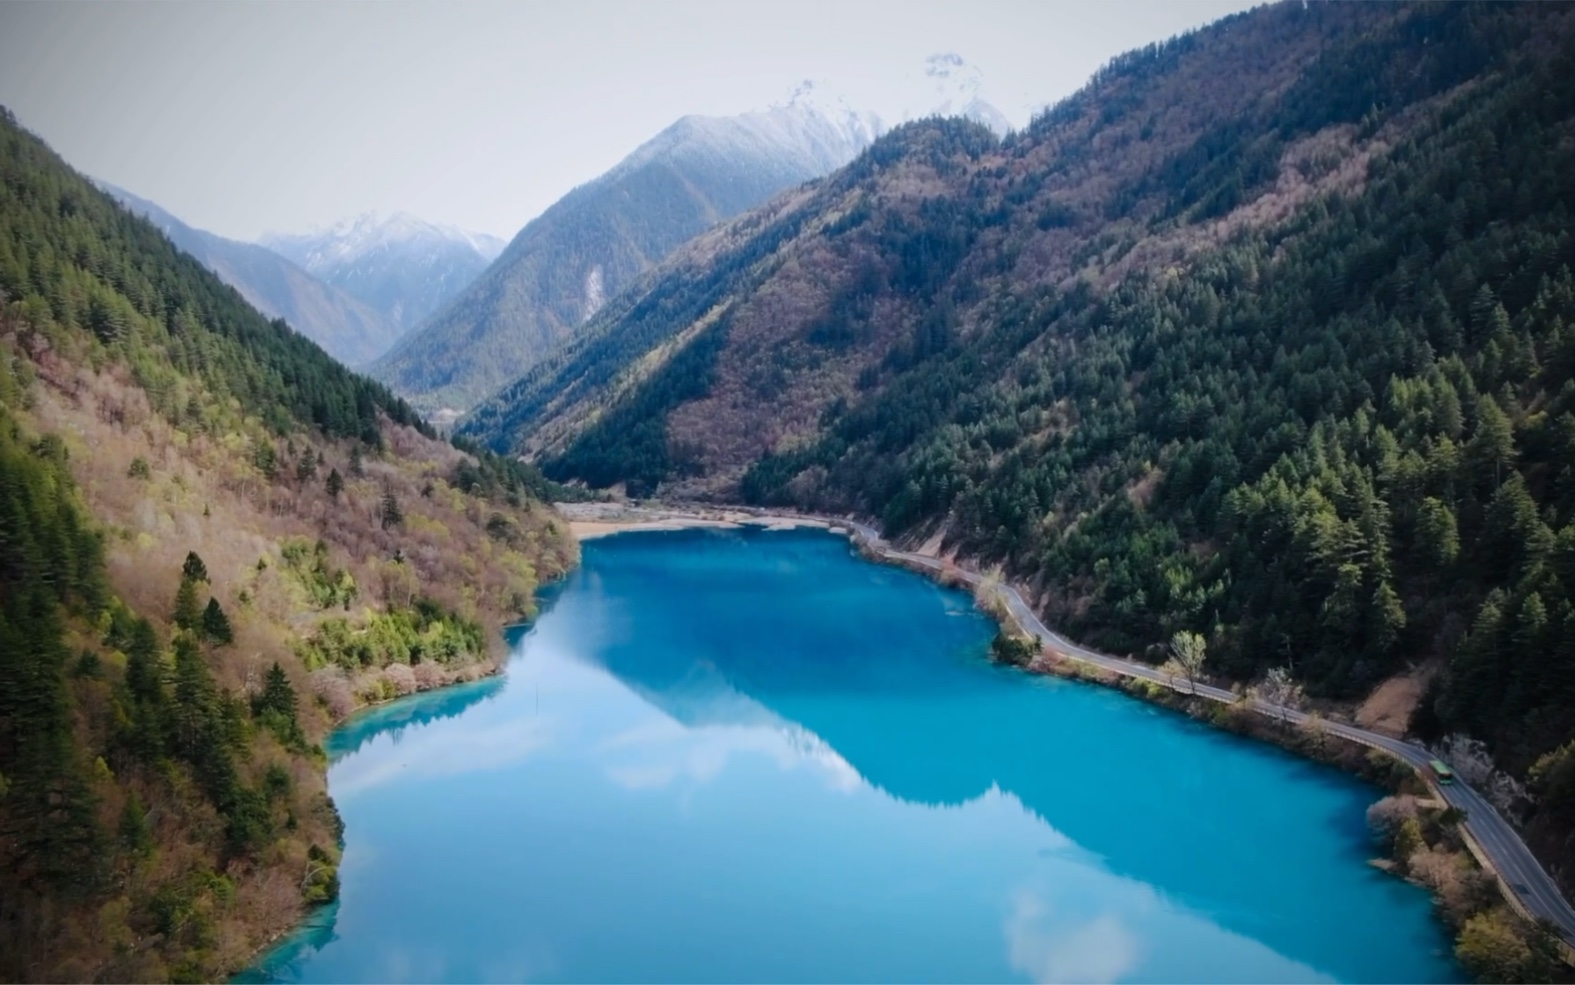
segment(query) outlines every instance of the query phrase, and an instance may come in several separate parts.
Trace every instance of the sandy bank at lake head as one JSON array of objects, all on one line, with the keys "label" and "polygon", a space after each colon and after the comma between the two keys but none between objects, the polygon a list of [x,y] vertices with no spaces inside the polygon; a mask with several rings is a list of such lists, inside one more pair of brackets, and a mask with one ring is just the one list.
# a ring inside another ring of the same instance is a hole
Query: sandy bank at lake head
[{"label": "sandy bank at lake head", "polygon": [[719,528],[738,528],[748,525],[774,530],[808,527],[835,529],[836,525],[820,519],[768,513],[755,513],[732,509],[641,506],[619,503],[560,503],[556,507],[568,519],[572,533],[581,541],[618,533],[641,530],[673,530],[708,527]]},{"label": "sandy bank at lake head", "polygon": [[577,538],[583,541],[613,534],[641,530],[673,530],[704,527],[739,527],[738,523],[700,518],[670,517],[665,519],[616,521],[570,521],[570,529]]}]

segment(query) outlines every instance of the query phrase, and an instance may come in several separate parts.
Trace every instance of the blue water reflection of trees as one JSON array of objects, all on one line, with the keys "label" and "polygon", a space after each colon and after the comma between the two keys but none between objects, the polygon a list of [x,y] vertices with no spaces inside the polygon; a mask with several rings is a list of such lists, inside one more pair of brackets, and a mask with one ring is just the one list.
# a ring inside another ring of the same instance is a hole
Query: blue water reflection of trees
[{"label": "blue water reflection of trees", "polygon": [[[615,564],[598,564],[596,556],[613,545],[587,544],[587,565],[597,571],[599,596],[614,600],[647,596],[651,578],[667,584],[666,604],[618,613],[623,625],[580,652],[679,721],[695,727],[781,719],[819,736],[872,785],[903,801],[932,806],[961,805],[998,787],[1120,875],[1137,879],[1223,925],[1310,966],[1329,968],[1329,955],[1349,951],[1353,965],[1339,977],[1362,977],[1360,948],[1340,946],[1353,921],[1331,912],[1323,886],[1331,858],[1357,862],[1373,850],[1362,809],[1382,791],[1337,771],[1090,685],[1032,676],[988,661],[992,628],[964,594],[936,588],[920,576],[888,567],[860,566],[850,576],[828,556],[847,552],[846,541],[820,533],[684,532],[619,538]],[[770,561],[718,582],[717,567],[737,563],[736,544],[771,537]],[[1379,915],[1385,895],[1415,891],[1374,872],[1370,903]],[[1433,950],[1443,938],[1388,942],[1389,947]],[[882,610],[899,597],[921,600],[898,611]],[[913,582],[901,597],[889,590],[892,580]]]}]

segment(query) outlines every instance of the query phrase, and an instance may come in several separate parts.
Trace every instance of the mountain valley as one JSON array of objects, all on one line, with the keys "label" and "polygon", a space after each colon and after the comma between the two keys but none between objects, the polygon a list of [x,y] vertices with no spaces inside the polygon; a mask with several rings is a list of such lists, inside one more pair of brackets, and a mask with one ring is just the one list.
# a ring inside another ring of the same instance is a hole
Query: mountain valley
[{"label": "mountain valley", "polygon": [[[1259,5],[1110,59],[1080,88],[1015,128],[974,63],[943,51],[890,88],[880,116],[815,80],[763,111],[683,116],[502,240],[392,209],[247,243],[203,231],[133,193],[89,178],[0,106],[0,979],[105,981],[767,977],[1107,980],[1254,971],[1283,980],[1565,980],[1575,951],[1575,648],[1575,4],[1309,2]],[[468,155],[504,114],[545,155],[549,125],[589,126],[567,65],[483,63],[479,36],[447,45],[415,45],[455,80],[426,103],[379,100],[400,79],[341,67],[368,112],[316,132],[319,140],[432,120],[427,147]],[[522,189],[523,159],[478,193],[416,200],[399,156],[355,157],[365,196],[438,217],[483,214]],[[243,147],[250,176],[196,176],[249,189],[308,132],[273,83]],[[616,79],[631,112],[663,114],[706,49],[692,37],[694,63]],[[352,208],[314,171],[293,192],[301,227]],[[611,130],[593,172],[654,126]],[[1065,21],[1072,37],[1118,14],[1087,7]],[[909,961],[895,943],[924,926],[931,957]],[[403,12],[434,31],[457,13],[434,4]],[[211,228],[265,228],[238,210]]]},{"label": "mountain valley", "polygon": [[424,411],[449,418],[531,368],[629,282],[688,239],[794,185],[822,175],[847,162],[873,139],[880,123],[847,107],[818,105],[813,88],[801,88],[787,105],[730,118],[684,117],[640,147],[609,172],[576,189],[524,227],[484,275],[370,369]]},{"label": "mountain valley", "polygon": [[1312,5],[1266,7],[1115,60],[1084,89],[1004,140],[966,121],[919,121],[886,134],[846,168],[700,237],[604,306],[576,338],[471,415],[459,432],[538,461],[549,477],[645,496],[707,498],[879,517],[887,533],[992,565],[1027,584],[1048,620],[1099,648],[1162,661],[1176,632],[1206,636],[1211,667],[1243,682],[1289,661],[1317,697],[1354,700],[1414,663],[1441,666],[1410,722],[1420,736],[1478,735],[1506,771],[1531,783],[1527,831],[1557,872],[1575,872],[1566,790],[1575,770],[1574,540],[1575,384],[1571,384],[1571,127],[1575,120],[1568,8]]}]

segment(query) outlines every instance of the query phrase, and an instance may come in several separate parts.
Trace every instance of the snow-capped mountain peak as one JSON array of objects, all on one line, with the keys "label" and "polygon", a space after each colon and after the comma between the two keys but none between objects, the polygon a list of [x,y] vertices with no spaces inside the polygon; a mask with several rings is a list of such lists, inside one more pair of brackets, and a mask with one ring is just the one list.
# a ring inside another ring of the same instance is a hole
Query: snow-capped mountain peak
[{"label": "snow-capped mountain peak", "polygon": [[1001,111],[984,98],[985,83],[982,71],[955,51],[931,54],[925,61],[921,77],[909,79],[910,91],[921,94],[918,106],[905,112],[903,118],[909,120],[928,116],[962,116],[985,125],[1001,136],[1011,129],[1010,121]]},{"label": "snow-capped mountain peak", "polygon": [[292,260],[311,273],[382,311],[397,325],[408,329],[472,280],[503,250],[504,242],[498,238],[424,220],[405,212],[366,212],[302,234],[267,234],[260,243]]},{"label": "snow-capped mountain peak", "polygon": [[935,80],[937,94],[945,97],[949,94],[961,95],[968,99],[976,98],[982,85],[982,72],[956,52],[934,53],[925,60],[925,77]]},{"label": "snow-capped mountain peak", "polygon": [[729,116],[685,115],[642,144],[610,170],[573,190],[525,227],[484,276],[375,365],[371,371],[420,405],[435,411],[466,407],[523,375],[655,263],[717,222],[754,208],[777,194],[845,166],[881,132],[880,121],[816,81],[794,87],[785,99],[765,109]]},{"label": "snow-capped mountain peak", "polygon": [[697,166],[731,157],[754,161],[776,171],[785,168],[799,178],[823,175],[848,162],[885,130],[876,114],[860,111],[819,83],[806,81],[795,87],[787,100],[759,110],[726,117],[686,115],[638,148],[590,185],[614,183],[658,160],[691,162]]},{"label": "snow-capped mountain peak", "polygon": [[275,248],[285,245],[305,254],[306,269],[352,262],[372,252],[394,248],[405,249],[457,244],[468,247],[490,262],[506,245],[498,237],[467,231],[451,225],[433,223],[402,211],[389,214],[376,211],[369,211],[302,234],[268,234],[262,239],[262,244]]},{"label": "snow-capped mountain peak", "polygon": [[836,126],[845,133],[851,143],[864,146],[874,141],[886,128],[878,115],[873,112],[856,109],[852,102],[823,81],[805,79],[794,88],[785,105],[787,109],[815,114]]},{"label": "snow-capped mountain peak", "polygon": [[[1012,128],[1009,119],[985,97],[987,88],[982,70],[956,52],[942,52],[928,56],[919,69],[906,74],[901,88],[906,96],[894,122],[899,123],[934,116],[960,116],[979,122],[1003,137]],[[793,88],[787,99],[770,107],[769,113],[794,115],[798,118],[830,124],[855,148],[866,146],[890,128],[887,121],[875,112],[856,108],[859,104],[845,95],[835,85],[820,79],[806,79]]]}]

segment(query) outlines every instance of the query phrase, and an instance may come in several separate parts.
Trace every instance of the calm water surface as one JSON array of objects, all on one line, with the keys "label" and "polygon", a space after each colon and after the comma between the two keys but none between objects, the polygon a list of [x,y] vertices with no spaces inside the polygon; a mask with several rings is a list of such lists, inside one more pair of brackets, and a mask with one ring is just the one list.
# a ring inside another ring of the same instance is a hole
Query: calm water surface
[{"label": "calm water surface", "polygon": [[1370,868],[1364,809],[1380,792],[1341,774],[1211,730],[1103,688],[1025,675],[987,661],[990,627],[964,595],[852,556],[844,540],[818,531],[632,533],[585,544],[584,561],[521,640],[504,678],[408,700],[358,719],[333,737],[330,786],[347,824],[342,898],[254,971],[281,981],[1453,981],[1459,974],[1424,893]]}]

